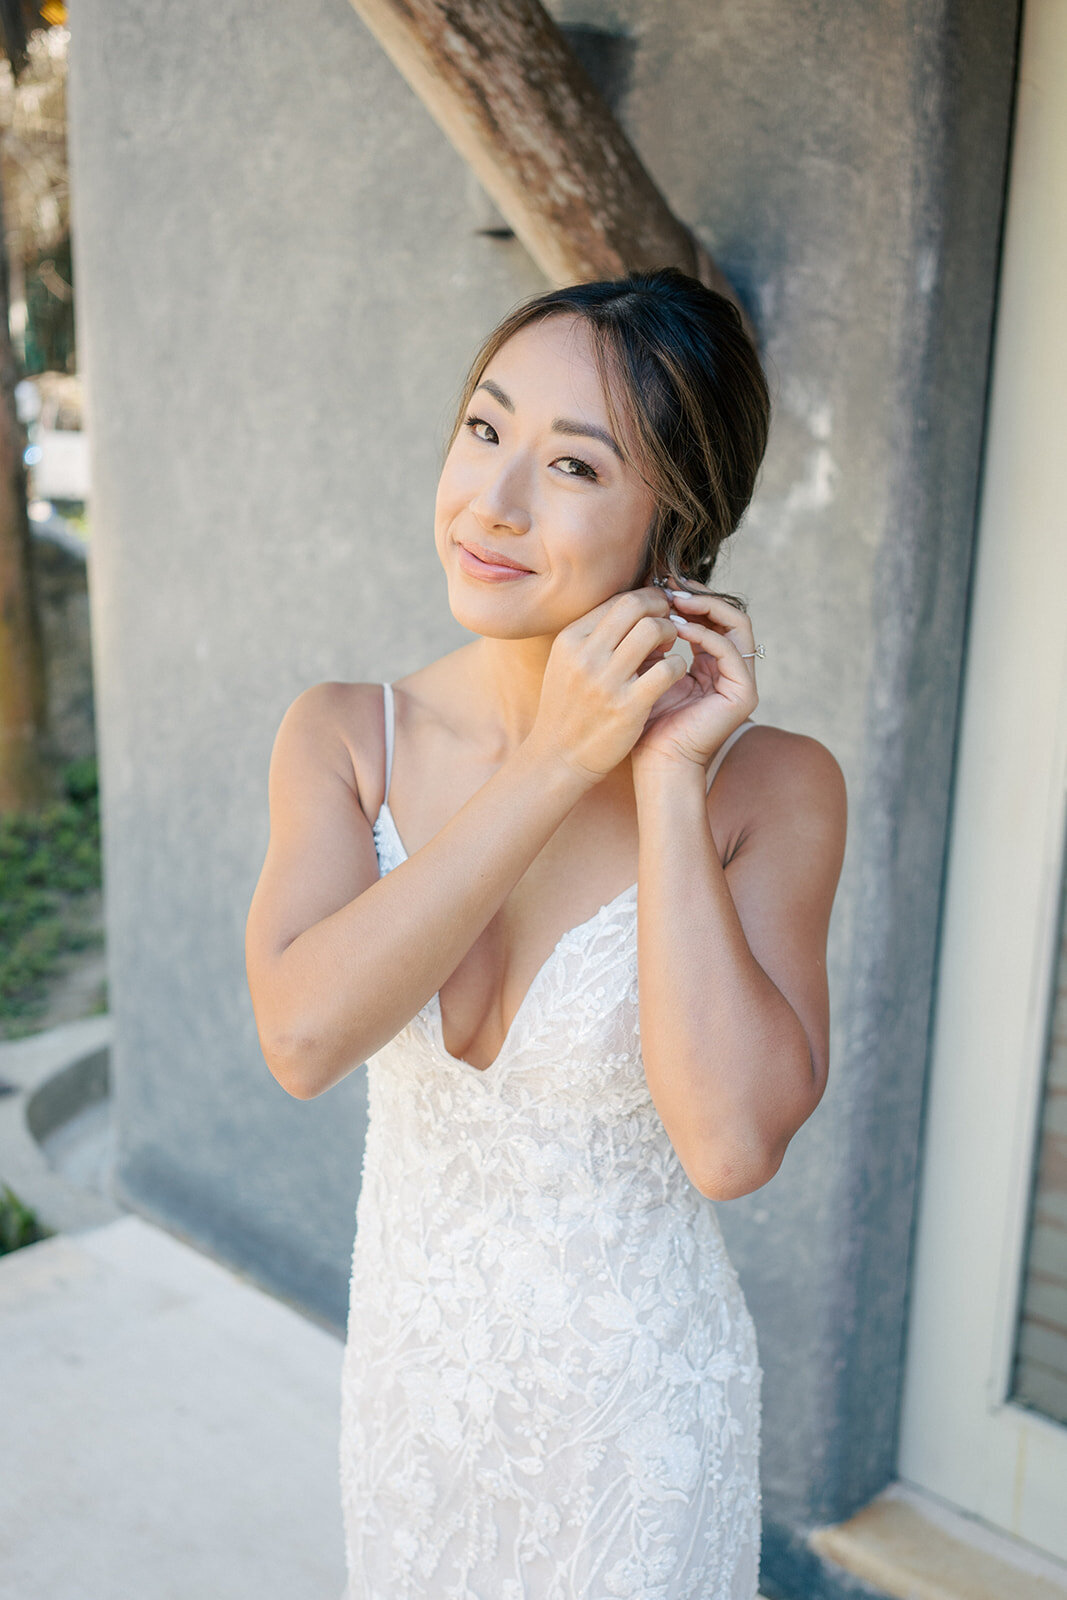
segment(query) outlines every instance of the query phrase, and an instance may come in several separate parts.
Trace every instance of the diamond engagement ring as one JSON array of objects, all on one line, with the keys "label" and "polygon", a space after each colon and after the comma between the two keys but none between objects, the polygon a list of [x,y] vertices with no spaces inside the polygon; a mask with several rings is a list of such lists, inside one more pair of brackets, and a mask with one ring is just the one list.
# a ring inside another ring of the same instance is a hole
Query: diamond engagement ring
[{"label": "diamond engagement ring", "polygon": [[765,650],[762,644],[755,647],[753,652],[743,654],[741,659],[746,659],[752,656],[756,656],[762,659],[765,658]]}]

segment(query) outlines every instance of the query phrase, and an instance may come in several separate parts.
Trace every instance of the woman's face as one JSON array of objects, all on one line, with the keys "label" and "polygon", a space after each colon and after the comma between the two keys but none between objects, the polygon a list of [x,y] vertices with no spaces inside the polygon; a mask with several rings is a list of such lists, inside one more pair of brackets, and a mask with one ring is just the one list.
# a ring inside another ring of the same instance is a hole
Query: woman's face
[{"label": "woman's face", "polygon": [[[557,314],[524,328],[507,341],[487,365],[441,472],[435,504],[435,544],[447,576],[451,611],[463,626],[484,636],[515,639],[553,634],[615,593],[633,587],[643,576],[644,554],[656,504],[652,493],[614,447],[585,322],[570,314]],[[503,557],[525,569],[520,572],[484,564],[478,558]]]}]

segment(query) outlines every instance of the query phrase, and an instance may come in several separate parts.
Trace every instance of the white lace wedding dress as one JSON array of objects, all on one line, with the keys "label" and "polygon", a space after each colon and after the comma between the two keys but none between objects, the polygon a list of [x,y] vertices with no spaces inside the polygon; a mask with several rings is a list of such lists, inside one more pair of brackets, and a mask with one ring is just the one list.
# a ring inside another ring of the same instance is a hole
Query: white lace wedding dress
[{"label": "white lace wedding dress", "polygon": [[[710,1201],[688,1180],[648,1094],[640,1050],[634,884],[581,925],[565,933],[533,981],[497,1058],[484,1072],[447,1053],[436,995],[368,1064],[370,1114],[356,1224],[341,1399],[340,1471],[351,1600],[755,1600],[762,1524],[759,1474],[761,1373],[753,1324]],[[383,875],[406,858],[387,802],[392,750],[392,692],[386,684],[386,798],[373,830]],[[709,780],[748,721],[719,749]]]}]

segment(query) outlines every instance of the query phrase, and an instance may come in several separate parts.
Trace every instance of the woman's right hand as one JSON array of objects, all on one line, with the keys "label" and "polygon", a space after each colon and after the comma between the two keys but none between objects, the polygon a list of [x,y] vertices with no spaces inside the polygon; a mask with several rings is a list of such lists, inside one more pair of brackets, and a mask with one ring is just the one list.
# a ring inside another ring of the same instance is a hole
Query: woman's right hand
[{"label": "woman's right hand", "polygon": [[652,585],[614,595],[561,630],[553,642],[544,676],[538,712],[526,743],[547,757],[561,760],[591,787],[608,775],[629,753],[643,732],[655,702],[689,670],[682,656],[665,655],[678,638],[678,630],[669,617],[669,601],[661,588]]}]

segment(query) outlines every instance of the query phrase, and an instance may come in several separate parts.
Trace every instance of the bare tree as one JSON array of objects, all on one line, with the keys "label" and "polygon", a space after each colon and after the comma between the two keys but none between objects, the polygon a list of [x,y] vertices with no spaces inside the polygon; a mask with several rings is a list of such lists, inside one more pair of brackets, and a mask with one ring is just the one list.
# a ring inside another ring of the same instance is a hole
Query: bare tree
[{"label": "bare tree", "polygon": [[747,314],[721,270],[683,222],[676,218],[560,28],[538,0],[354,0],[350,2],[477,177],[520,241],[554,285],[593,279],[674,264],[734,301],[747,326]]},{"label": "bare tree", "polygon": [[[42,628],[32,560],[32,539],[28,517],[22,427],[17,415],[14,392],[19,373],[10,333],[10,271],[3,194],[0,187],[0,813],[37,807],[52,794],[55,782],[42,751],[48,723],[47,683]],[[31,61],[32,29],[64,20],[55,4],[29,8],[15,0],[1,0],[0,26],[14,84]],[[22,197],[17,203],[16,228],[25,228]]]}]

